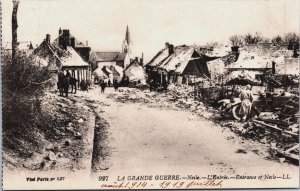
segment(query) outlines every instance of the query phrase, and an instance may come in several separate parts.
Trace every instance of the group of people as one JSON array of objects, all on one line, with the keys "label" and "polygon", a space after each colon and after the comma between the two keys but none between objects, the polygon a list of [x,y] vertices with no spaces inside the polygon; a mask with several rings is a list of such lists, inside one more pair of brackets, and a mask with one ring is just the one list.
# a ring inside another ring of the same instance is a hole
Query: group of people
[{"label": "group of people", "polygon": [[111,83],[111,82],[110,78],[106,83],[104,80],[101,80],[99,84],[100,84],[101,89],[101,93],[104,93],[105,92],[105,88],[107,87],[111,87],[111,85],[114,85],[113,86],[116,92],[118,90],[119,86],[119,82],[115,79],[114,78],[113,83]]}]

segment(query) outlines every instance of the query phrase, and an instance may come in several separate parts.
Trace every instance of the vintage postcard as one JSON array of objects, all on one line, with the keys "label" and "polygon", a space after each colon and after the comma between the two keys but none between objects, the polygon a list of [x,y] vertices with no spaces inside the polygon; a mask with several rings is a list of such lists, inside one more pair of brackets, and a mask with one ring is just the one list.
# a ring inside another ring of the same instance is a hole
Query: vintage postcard
[{"label": "vintage postcard", "polygon": [[234,0],[152,0],[1,0],[1,13],[2,132],[3,190],[18,190],[147,189],[213,189],[272,188],[299,188],[299,22],[299,0],[254,0],[250,1]]}]

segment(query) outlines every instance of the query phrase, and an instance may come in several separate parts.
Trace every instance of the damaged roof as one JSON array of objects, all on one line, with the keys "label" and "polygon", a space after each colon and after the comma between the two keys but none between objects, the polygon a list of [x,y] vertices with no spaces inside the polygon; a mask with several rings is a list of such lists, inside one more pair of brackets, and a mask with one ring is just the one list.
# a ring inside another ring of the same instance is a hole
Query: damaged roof
[{"label": "damaged roof", "polygon": [[175,73],[191,75],[196,75],[200,76],[203,75],[208,77],[210,76],[209,72],[207,68],[206,60],[204,56],[204,55],[198,53],[195,48],[190,46],[183,45],[181,46],[177,46],[173,48],[174,52],[171,54],[169,54],[169,50],[170,49],[166,48],[158,52],[154,57],[147,65],[148,66],[156,67],[168,71],[174,71]]},{"label": "damaged roof", "polygon": [[45,41],[43,41],[34,51],[30,56],[34,61],[40,65],[47,67],[53,68],[60,69],[64,67],[88,67],[88,63],[84,61],[81,57],[71,46],[67,46],[67,48],[65,49],[54,42],[49,44]]},{"label": "damaged roof", "polygon": [[128,76],[130,81],[136,81],[140,80],[141,81],[145,81],[146,79],[146,73],[143,67],[144,66],[141,66],[139,62],[136,59],[134,60],[128,65],[124,71],[127,76]]},{"label": "damaged roof", "polygon": [[169,53],[168,48],[163,48],[165,49],[160,50],[150,61],[147,65],[148,66],[158,66],[160,62],[161,62],[169,56]]},{"label": "damaged roof", "polygon": [[226,65],[226,68],[250,68],[254,69],[263,68],[271,68],[272,66],[272,59],[271,59],[267,57],[262,57],[252,53],[247,54],[243,52],[241,52],[239,57],[237,61],[230,64]]}]

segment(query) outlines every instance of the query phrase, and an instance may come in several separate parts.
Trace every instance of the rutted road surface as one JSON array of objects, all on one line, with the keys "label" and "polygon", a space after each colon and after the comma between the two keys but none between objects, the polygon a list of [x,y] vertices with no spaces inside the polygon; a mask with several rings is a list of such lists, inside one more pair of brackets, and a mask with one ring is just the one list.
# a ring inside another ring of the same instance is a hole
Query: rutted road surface
[{"label": "rutted road surface", "polygon": [[114,92],[112,88],[108,88],[104,94],[100,94],[100,89],[96,88],[81,94],[89,100],[93,100],[99,103],[95,109],[98,114],[105,119],[109,126],[107,128],[106,145],[103,145],[108,151],[102,162],[101,173],[107,175],[155,175],[160,174],[201,175],[206,176],[210,174],[223,175],[263,175],[267,172],[270,174],[275,173],[276,175],[289,173],[290,177],[298,177],[298,167],[287,163],[280,163],[277,161],[266,160],[268,155],[267,150],[269,146],[239,137],[229,130],[209,120],[200,118],[187,111],[166,110],[152,107],[138,103],[125,103],[117,102],[107,97],[109,93],[122,94],[122,92]]}]

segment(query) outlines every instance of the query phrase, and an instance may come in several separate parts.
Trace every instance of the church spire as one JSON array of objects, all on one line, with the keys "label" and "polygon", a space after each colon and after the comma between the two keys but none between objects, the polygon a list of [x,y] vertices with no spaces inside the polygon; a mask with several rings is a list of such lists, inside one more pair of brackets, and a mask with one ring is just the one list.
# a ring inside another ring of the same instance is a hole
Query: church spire
[{"label": "church spire", "polygon": [[128,45],[129,44],[131,43],[131,39],[128,25],[127,24],[126,33],[125,39]]},{"label": "church spire", "polygon": [[127,24],[125,38],[122,45],[122,53],[126,53],[130,56],[128,57],[131,57],[131,53],[132,45],[133,44],[132,41],[130,34],[128,25]]}]

